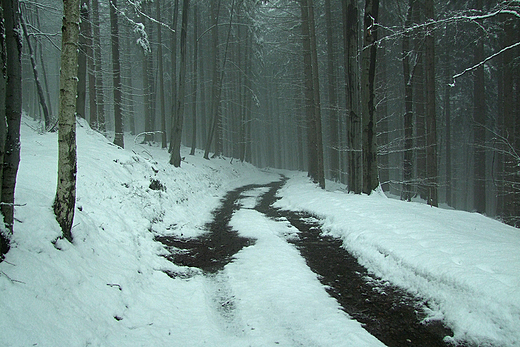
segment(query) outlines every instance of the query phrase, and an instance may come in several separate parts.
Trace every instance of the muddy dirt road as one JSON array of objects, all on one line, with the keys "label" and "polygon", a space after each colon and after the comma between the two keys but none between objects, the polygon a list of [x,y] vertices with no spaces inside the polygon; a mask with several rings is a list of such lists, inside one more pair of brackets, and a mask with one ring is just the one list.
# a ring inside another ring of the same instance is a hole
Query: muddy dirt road
[{"label": "muddy dirt road", "polygon": [[248,185],[229,192],[222,200],[221,206],[213,212],[213,221],[207,225],[207,233],[197,239],[186,239],[170,236],[160,236],[155,239],[164,244],[172,253],[166,257],[177,265],[200,268],[206,276],[211,276],[223,269],[225,265],[232,261],[234,255],[244,247],[254,246],[255,240],[240,236],[229,224],[234,212],[242,207],[240,201],[249,191],[262,189],[262,193],[256,200],[254,209],[272,219],[286,221],[299,230],[297,238],[288,239],[299,251],[310,269],[317,274],[330,296],[336,299],[345,312],[362,324],[366,330],[386,345],[391,347],[414,346],[448,346],[442,339],[446,336],[453,336],[452,332],[438,321],[422,324],[427,303],[371,274],[357,262],[356,258],[347,252],[342,246],[342,241],[322,234],[320,221],[314,216],[300,212],[280,210],[272,207],[276,199],[276,192],[285,184],[285,179],[265,185]]}]

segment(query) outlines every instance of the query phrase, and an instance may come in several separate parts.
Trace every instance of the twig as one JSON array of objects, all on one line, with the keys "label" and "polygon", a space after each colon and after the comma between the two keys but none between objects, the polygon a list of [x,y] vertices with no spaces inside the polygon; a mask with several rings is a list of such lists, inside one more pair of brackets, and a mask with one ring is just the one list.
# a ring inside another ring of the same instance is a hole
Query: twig
[{"label": "twig", "polygon": [[13,279],[8,276],[5,272],[1,271],[0,270],[0,274],[5,276],[10,282],[11,280],[11,283],[17,283],[26,284],[25,282]]},{"label": "twig", "polygon": [[27,205],[26,203],[22,204],[9,203],[1,202],[0,201],[0,206],[7,206],[18,207],[22,207]]},{"label": "twig", "polygon": [[122,290],[122,289],[121,285],[117,284],[112,284],[108,283],[107,286],[114,287],[118,288],[121,292]]}]

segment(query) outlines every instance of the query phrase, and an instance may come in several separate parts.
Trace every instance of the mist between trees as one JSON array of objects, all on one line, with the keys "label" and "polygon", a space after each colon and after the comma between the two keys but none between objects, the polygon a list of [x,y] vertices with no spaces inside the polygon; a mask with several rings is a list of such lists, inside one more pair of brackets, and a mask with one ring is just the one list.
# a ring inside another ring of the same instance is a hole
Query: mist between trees
[{"label": "mist between trees", "polygon": [[[77,114],[117,144],[124,147],[122,132],[133,134],[135,141],[170,148],[172,165],[181,166],[180,145],[192,147],[191,155],[228,156],[260,166],[307,171],[313,180],[324,188],[326,179],[344,182],[352,193],[370,193],[380,185],[385,192],[407,200],[420,199],[434,206],[445,204],[457,209],[481,212],[516,226],[520,221],[520,1],[348,0],[214,0],[210,1],[186,0],[81,0],[81,12]],[[42,119],[42,129],[52,129],[58,105],[62,1],[52,0],[25,0],[20,2],[22,18],[27,25],[29,45],[24,43],[22,54],[23,109],[31,116]],[[44,102],[50,116],[43,116]],[[40,87],[34,82],[38,74]]]}]

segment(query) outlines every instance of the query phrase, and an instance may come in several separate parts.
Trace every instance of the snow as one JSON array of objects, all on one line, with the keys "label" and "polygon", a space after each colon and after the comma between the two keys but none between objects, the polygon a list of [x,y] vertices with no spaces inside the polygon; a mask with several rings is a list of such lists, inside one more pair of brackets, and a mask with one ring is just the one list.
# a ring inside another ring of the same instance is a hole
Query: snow
[{"label": "snow", "polygon": [[431,306],[430,318],[444,319],[454,331],[456,340],[467,340],[481,346],[489,345],[520,346],[520,232],[516,229],[479,214],[434,208],[421,203],[409,203],[387,198],[383,194],[361,195],[347,194],[343,191],[324,191],[317,188],[302,175],[296,175],[281,190],[282,199],[276,203],[278,207],[311,212],[323,220],[323,227],[326,233],[342,239],[344,247],[357,256],[360,263],[379,276],[428,300]]},{"label": "snow", "polygon": [[[223,270],[214,275],[203,275],[199,270],[177,267],[160,255],[166,253],[161,244],[152,240],[156,234],[173,234],[187,237],[200,235],[225,191],[251,183],[267,183],[280,178],[277,172],[265,171],[229,158],[205,160],[200,152],[191,157],[184,148],[182,167],[177,169],[168,164],[168,152],[157,147],[137,144],[127,135],[125,149],[117,148],[81,120],[77,128],[78,160],[77,207],[73,230],[74,244],[56,238],[61,234],[51,209],[56,187],[57,135],[50,133],[39,135],[32,120],[24,117],[22,127],[22,152],[16,192],[16,222],[12,248],[0,266],[0,320],[2,346],[273,346],[384,346],[346,315],[329,295],[295,248],[286,240],[297,236],[297,230],[284,221],[272,221],[253,209],[263,189],[253,189],[243,194],[242,208],[234,214],[231,223],[241,236],[257,239],[255,244],[241,250]],[[364,196],[350,195],[341,190],[325,191],[318,189],[301,173],[283,172],[291,178],[280,192],[278,207],[309,211],[322,218],[325,231],[343,240],[345,245],[370,271],[425,298],[430,304],[430,319],[444,319],[455,331],[455,341],[467,340],[482,346],[520,346],[520,233],[515,229],[477,214],[431,208],[420,203],[404,203],[380,195]],[[171,279],[162,270],[183,272],[188,275]]]}]

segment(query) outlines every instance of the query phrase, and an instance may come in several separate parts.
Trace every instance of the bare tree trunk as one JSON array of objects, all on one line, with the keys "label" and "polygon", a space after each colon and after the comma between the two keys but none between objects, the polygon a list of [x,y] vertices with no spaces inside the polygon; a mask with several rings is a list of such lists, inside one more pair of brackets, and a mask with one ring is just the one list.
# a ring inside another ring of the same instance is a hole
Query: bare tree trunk
[{"label": "bare tree trunk", "polygon": [[192,127],[192,144],[191,148],[190,155],[194,155],[195,153],[197,137],[197,100],[198,78],[198,59],[199,57],[198,48],[199,50],[198,39],[199,15],[198,12],[197,4],[194,4],[193,12],[194,26],[194,37],[193,44],[194,48],[193,55],[193,79],[192,83],[193,93],[193,104]]},{"label": "bare tree trunk", "polygon": [[99,7],[99,0],[92,0],[93,20],[93,37],[94,45],[93,45],[95,65],[96,86],[95,90],[96,100],[96,118],[97,124],[96,129],[103,133],[106,131],[106,126],[104,108],[104,92],[102,72],[101,50],[100,39]]},{"label": "bare tree trunk", "polygon": [[80,29],[78,53],[78,80],[77,91],[76,114],[82,118],[86,118],[86,102],[87,80],[86,82],[87,74],[87,58],[86,54],[87,46],[87,27],[89,19],[88,16],[88,9],[87,0],[80,0]]},{"label": "bare tree trunk", "polygon": [[[516,130],[520,121],[515,116],[515,60],[518,55],[518,49],[505,51],[503,57],[503,123],[502,136],[508,141],[508,145],[513,146],[517,144],[518,139]],[[511,225],[518,225],[518,217],[517,212],[519,208],[519,193],[517,184],[518,164],[516,159],[509,148],[505,147],[505,153],[502,157],[504,171],[503,202],[503,208],[502,215],[505,222]],[[504,26],[504,46],[509,46],[517,41],[516,40],[518,33],[513,22],[508,18],[503,18]]]},{"label": "bare tree trunk", "polygon": [[144,116],[144,127],[145,133],[143,141],[146,143],[152,141],[153,137],[151,133],[153,131],[151,119],[151,105],[150,96],[151,92],[149,78],[149,65],[148,54],[152,54],[143,49],[142,66],[142,74],[143,94]]},{"label": "bare tree trunk", "polygon": [[376,128],[375,107],[375,99],[374,90],[376,58],[377,46],[374,44],[377,39],[377,32],[374,24],[378,18],[379,0],[366,0],[365,7],[364,27],[365,31],[362,58],[362,124],[363,130],[362,134],[363,154],[363,192],[369,194],[377,188],[379,184],[377,158]]},{"label": "bare tree trunk", "polygon": [[[404,79],[405,101],[404,130],[405,141],[404,146],[403,179],[403,188],[401,196],[401,200],[411,201],[412,195],[412,184],[411,186],[413,171],[413,87],[412,85],[413,69],[411,69],[411,61],[410,57],[412,53],[410,49],[410,34],[405,32],[403,39],[402,47],[403,59],[403,71]],[[410,1],[405,27],[408,28],[411,24],[411,17],[413,2],[413,0]]]},{"label": "bare tree trunk", "polygon": [[121,105],[122,97],[121,70],[120,63],[119,40],[119,35],[118,20],[116,11],[117,7],[117,0],[110,0],[111,3],[110,8],[111,36],[112,61],[113,83],[114,113],[114,125],[115,129],[114,144],[124,149],[124,142],[123,123]]},{"label": "bare tree trunk", "polygon": [[181,156],[180,152],[182,131],[184,118],[185,100],[185,87],[186,65],[186,52],[187,30],[188,16],[189,0],[183,0],[180,49],[181,53],[179,83],[179,94],[177,100],[175,120],[172,129],[172,148],[170,160],[170,163],[176,167],[180,167],[181,163]]},{"label": "bare tree trunk", "polygon": [[451,117],[451,86],[448,85],[452,80],[451,68],[450,49],[448,45],[445,49],[445,62],[444,105],[445,118],[446,136],[446,202],[449,206],[453,206],[452,197],[452,145],[451,134],[452,130]]},{"label": "bare tree trunk", "polygon": [[[170,130],[174,126],[176,115],[176,110],[178,94],[177,90],[178,86],[177,61],[177,28],[178,24],[179,4],[179,0],[175,0],[174,2],[172,18],[172,26],[173,30],[171,40],[171,44],[170,48],[172,56],[171,57],[171,73],[172,77],[171,86],[171,91],[172,95],[171,100],[171,121]],[[170,131],[170,141],[169,152],[171,152],[173,144],[172,141],[172,135]]]},{"label": "bare tree trunk", "polygon": [[[414,49],[416,55],[413,78],[412,79],[414,100],[415,112],[415,154],[416,170],[415,177],[416,185],[415,189],[423,199],[427,199],[426,176],[426,146],[425,113],[425,104],[424,59],[424,39],[425,31],[423,27],[413,31],[415,38],[413,39]],[[422,14],[419,1],[412,1],[412,18],[413,24],[419,24],[422,20]]]},{"label": "bare tree trunk", "polygon": [[252,89],[252,75],[253,67],[252,69],[253,51],[253,36],[250,31],[247,31],[246,56],[246,60],[245,62],[246,66],[245,70],[246,72],[245,81],[246,95],[245,116],[244,123],[245,121],[244,130],[244,161],[252,163],[252,149],[251,128],[253,108],[253,99],[254,97]]},{"label": "bare tree trunk", "polygon": [[43,111],[44,116],[45,128],[47,129],[51,124],[51,120],[49,112],[42,87],[40,82],[34,53],[33,49],[27,30],[26,24],[23,17],[20,12],[20,21],[27,44],[29,51],[30,59],[33,71],[35,82],[37,89],[40,105]]},{"label": "bare tree trunk", "polygon": [[302,27],[303,62],[304,78],[304,94],[306,115],[307,133],[308,172],[308,175],[316,182],[317,163],[316,152],[315,153],[316,134],[313,128],[314,116],[314,99],[312,71],[312,59],[310,37],[308,7],[307,0],[300,0]]},{"label": "bare tree trunk", "polygon": [[[427,131],[426,138],[427,146],[426,150],[427,172],[428,198],[428,203],[432,206],[438,207],[438,179],[437,156],[437,136],[436,113],[436,100],[435,77],[435,44],[433,32],[427,30],[427,35],[425,39],[425,57],[426,67],[425,72],[426,94],[426,127]],[[427,20],[434,20],[434,7],[433,0],[427,0],[425,4],[425,14]]]},{"label": "bare tree trunk", "polygon": [[[87,20],[85,24],[84,30],[82,33],[80,28],[81,35],[85,36],[85,50],[87,61],[88,82],[89,102],[89,123],[92,129],[96,129],[97,124],[96,87],[95,65],[94,62],[94,52],[92,32],[91,20]],[[90,1],[88,0],[87,1],[88,12],[90,9]],[[89,17],[91,13],[87,13],[87,17]]]},{"label": "bare tree trunk", "polygon": [[345,51],[344,57],[345,61],[345,73],[347,109],[347,154],[348,176],[347,180],[348,190],[357,194],[360,194],[362,190],[362,172],[363,168],[362,161],[362,147],[361,114],[359,107],[361,101],[360,96],[360,67],[358,58],[359,50],[359,24],[358,19],[359,13],[357,4],[357,0],[348,0],[343,2],[344,47]]},{"label": "bare tree trunk", "polygon": [[235,0],[232,0],[232,4],[225,49],[222,63],[222,67],[219,67],[218,36],[218,24],[220,0],[218,5],[213,4],[212,13],[213,19],[212,23],[214,27],[212,30],[212,50],[215,54],[213,62],[214,62],[212,89],[212,105],[211,109],[212,119],[211,121],[205,148],[204,158],[209,160],[209,152],[216,133],[217,135],[217,139],[215,141],[215,148],[214,157],[220,156],[222,153],[222,139],[218,139],[221,133],[217,134],[218,130],[221,126],[221,98],[222,86],[224,78],[224,72],[226,63],[231,31],[231,26],[233,18],[235,4]]},{"label": "bare tree trunk", "polygon": [[330,176],[332,180],[339,181],[340,174],[339,161],[339,126],[338,111],[339,109],[336,92],[336,69],[335,65],[336,59],[334,52],[333,32],[331,8],[330,0],[325,0],[325,13],[327,37],[327,66],[328,86],[330,117],[329,135],[330,141],[330,147],[329,151],[330,161]]},{"label": "bare tree trunk", "polygon": [[[47,104],[49,112],[52,118],[53,113],[52,110],[52,102],[50,94],[50,90],[45,66],[45,62],[43,56],[43,50],[44,49],[40,48],[39,52],[43,78],[45,87],[47,100],[48,104]],[[39,28],[41,27],[40,23],[40,19],[38,6],[36,6],[36,16],[37,24]],[[40,46],[41,48],[41,44],[40,42]]]},{"label": "bare tree trunk", "polygon": [[311,50],[312,72],[313,91],[314,95],[313,100],[314,115],[313,120],[313,130],[315,133],[316,141],[314,145],[314,150],[316,154],[316,174],[315,179],[321,188],[325,189],[324,160],[322,134],[321,110],[318,67],[317,48],[315,29],[314,8],[313,0],[307,0],[309,16],[309,22],[308,20],[309,27]]},{"label": "bare tree trunk", "polygon": [[6,73],[7,79],[5,99],[5,117],[7,124],[7,128],[3,166],[1,205],[2,213],[4,217],[4,224],[7,230],[7,234],[1,233],[4,240],[2,252],[4,254],[9,250],[9,241],[13,231],[14,217],[14,196],[16,181],[16,177],[20,159],[20,128],[22,104],[21,51],[22,45],[20,33],[21,33],[18,10],[19,6],[17,0],[11,0],[2,2],[4,13],[6,57]]},{"label": "bare tree trunk", "polygon": [[[157,23],[158,46],[157,50],[158,58],[159,84],[159,99],[161,115],[161,138],[162,148],[167,148],[166,123],[165,99],[164,92],[164,78],[162,40],[162,25],[159,23]],[[161,16],[160,1],[156,0],[156,17],[159,22],[161,21]]]},{"label": "bare tree trunk", "polygon": [[[474,208],[476,212],[484,214],[486,211],[486,154],[484,149],[486,134],[485,128],[486,126],[486,105],[484,65],[480,65],[475,71],[473,77],[473,89],[474,103],[473,114],[474,152]],[[474,53],[474,61],[476,64],[484,60],[484,46],[482,38],[478,36]],[[483,5],[482,0],[477,0],[476,9],[483,10]]]},{"label": "bare tree trunk", "polygon": [[2,186],[1,197],[1,208],[5,229],[0,232],[0,260],[3,260],[5,254],[9,251],[10,245],[10,239],[13,233],[14,215],[14,196],[16,181],[16,177],[20,159],[20,128],[22,105],[21,49],[22,45],[18,8],[19,9],[18,0],[2,1],[3,14],[5,29],[5,49],[2,53],[3,60],[5,64],[5,70],[2,69],[6,76],[5,95],[5,113],[2,118],[6,120],[7,132],[1,135],[5,135],[5,150],[3,158]]},{"label": "bare tree trunk", "polygon": [[63,232],[63,237],[72,242],[71,228],[73,224],[76,193],[76,173],[77,169],[76,158],[76,143],[75,120],[78,64],[78,54],[77,50],[79,33],[79,0],[64,0],[64,13],[62,31],[62,47],[61,54],[59,119],[58,142],[59,147],[58,166],[58,176],[56,194],[53,207],[56,218]]}]

